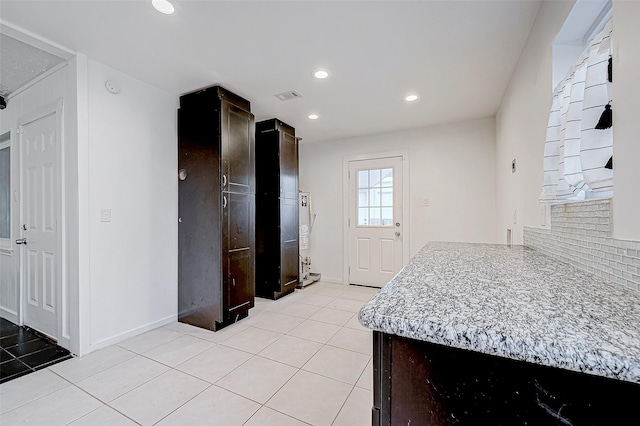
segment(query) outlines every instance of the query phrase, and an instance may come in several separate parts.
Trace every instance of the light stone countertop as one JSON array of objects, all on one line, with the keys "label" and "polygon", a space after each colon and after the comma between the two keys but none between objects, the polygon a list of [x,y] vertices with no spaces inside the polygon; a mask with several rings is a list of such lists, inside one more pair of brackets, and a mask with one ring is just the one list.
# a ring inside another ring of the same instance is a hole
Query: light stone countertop
[{"label": "light stone countertop", "polygon": [[363,326],[386,333],[478,352],[632,382],[640,383],[640,293],[615,285],[526,247],[480,244],[430,242],[375,296],[360,310],[359,319]]}]

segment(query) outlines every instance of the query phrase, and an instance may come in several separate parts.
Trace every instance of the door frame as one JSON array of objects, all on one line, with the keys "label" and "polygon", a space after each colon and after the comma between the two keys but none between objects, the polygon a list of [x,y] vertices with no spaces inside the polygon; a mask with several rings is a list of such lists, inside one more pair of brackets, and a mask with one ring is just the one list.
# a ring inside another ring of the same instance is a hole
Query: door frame
[{"label": "door frame", "polygon": [[[51,115],[55,115],[57,136],[58,140],[56,151],[56,192],[57,238],[56,248],[57,252],[56,272],[58,283],[55,296],[58,309],[56,315],[56,336],[51,336],[57,339],[59,345],[69,349],[70,344],[64,325],[64,312],[68,309],[66,296],[68,292],[67,284],[64,279],[66,275],[65,260],[65,233],[66,229],[64,217],[64,165],[62,153],[64,152],[63,99],[59,100],[25,114],[17,120],[18,150],[18,181],[19,194],[18,229],[22,230],[20,224],[24,223],[24,203],[23,154],[24,144],[22,128],[31,123]],[[26,302],[25,297],[26,293],[24,271],[24,251],[21,246],[18,254],[17,271],[19,283],[19,324],[23,326],[25,318]],[[22,238],[24,233],[20,232],[15,238]]]},{"label": "door frame", "polygon": [[403,260],[403,266],[407,264],[410,258],[409,254],[410,244],[410,214],[409,209],[410,205],[409,176],[409,149],[397,150],[363,154],[352,155],[343,157],[343,265],[343,284],[349,285],[349,271],[350,261],[349,238],[349,210],[350,205],[349,194],[349,164],[354,161],[376,160],[391,157],[402,157],[402,163],[403,184],[402,191],[402,218],[403,236],[402,240]]}]

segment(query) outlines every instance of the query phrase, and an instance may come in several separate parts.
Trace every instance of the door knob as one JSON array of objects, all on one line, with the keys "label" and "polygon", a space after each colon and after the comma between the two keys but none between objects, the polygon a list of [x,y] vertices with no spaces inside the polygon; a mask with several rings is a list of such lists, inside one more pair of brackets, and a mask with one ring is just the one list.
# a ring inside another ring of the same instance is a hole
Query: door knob
[{"label": "door knob", "polygon": [[17,245],[18,244],[22,244],[26,245],[27,243],[27,239],[25,238],[21,238],[23,239],[18,239],[15,241]]},{"label": "door knob", "polygon": [[396,222],[395,225],[397,227],[401,226],[400,225],[400,222]]},{"label": "door knob", "polygon": [[400,237],[400,232],[395,232],[395,236],[398,237]]}]

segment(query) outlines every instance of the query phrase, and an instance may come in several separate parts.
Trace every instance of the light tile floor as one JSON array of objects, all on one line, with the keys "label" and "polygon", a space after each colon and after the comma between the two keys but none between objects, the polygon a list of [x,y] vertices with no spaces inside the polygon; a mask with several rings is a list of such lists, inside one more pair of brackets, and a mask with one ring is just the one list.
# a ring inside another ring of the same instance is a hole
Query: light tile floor
[{"label": "light tile floor", "polygon": [[35,425],[214,425],[283,426],[306,425],[371,425],[372,395],[372,332],[358,324],[357,311],[379,290],[319,282],[277,301],[257,298],[249,317],[216,333],[179,323],[168,325],[80,358],[75,358],[0,385],[0,424],[7,426],[22,424]]}]

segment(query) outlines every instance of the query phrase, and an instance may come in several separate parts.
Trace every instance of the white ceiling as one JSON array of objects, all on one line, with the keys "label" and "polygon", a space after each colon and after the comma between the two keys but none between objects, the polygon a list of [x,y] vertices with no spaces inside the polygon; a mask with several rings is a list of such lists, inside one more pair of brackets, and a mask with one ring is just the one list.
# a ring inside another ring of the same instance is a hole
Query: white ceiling
[{"label": "white ceiling", "polygon": [[[217,83],[250,100],[257,120],[277,117],[294,126],[306,142],[327,140],[490,116],[495,114],[539,7],[540,1],[281,1],[194,1],[172,0],[177,12],[169,17],[156,12],[147,1],[31,1],[1,0],[1,20],[78,52],[177,95]],[[323,81],[311,79],[310,74],[317,66],[331,70],[331,77]],[[295,89],[303,98],[282,102],[273,95]],[[402,100],[408,93],[419,93],[420,99],[411,105]],[[306,117],[312,112],[321,115],[319,120],[311,121]]]},{"label": "white ceiling", "polygon": [[0,34],[0,95],[5,97],[27,83],[65,60],[64,59],[4,34]]}]

